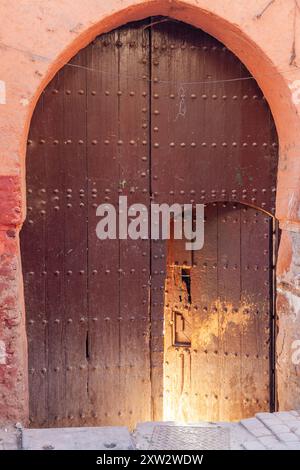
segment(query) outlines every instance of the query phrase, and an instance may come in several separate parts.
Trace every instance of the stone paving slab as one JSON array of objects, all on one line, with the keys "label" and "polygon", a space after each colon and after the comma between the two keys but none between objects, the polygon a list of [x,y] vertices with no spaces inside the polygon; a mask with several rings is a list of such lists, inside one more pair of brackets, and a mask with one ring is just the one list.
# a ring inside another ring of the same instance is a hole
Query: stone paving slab
[{"label": "stone paving slab", "polygon": [[241,443],[247,442],[253,440],[253,437],[251,433],[246,429],[238,423],[222,422],[221,422],[217,424],[230,429],[230,450],[245,450]]},{"label": "stone paving slab", "polygon": [[20,431],[14,427],[9,427],[5,428],[0,428],[0,450],[16,450],[19,448],[20,442]]},{"label": "stone paving slab", "polygon": [[265,450],[265,446],[256,440],[248,440],[243,444],[244,446],[244,450]]},{"label": "stone paving slab", "polygon": [[[137,427],[133,433],[133,437],[134,443],[136,448],[142,450],[148,450],[151,445],[151,440],[154,433],[156,427],[167,426],[182,427],[183,425],[173,422],[146,422],[144,423],[138,423]],[[193,428],[200,427],[210,428],[212,427],[217,428],[222,427],[230,429],[230,423],[226,423],[226,425],[220,424],[210,423],[204,422],[191,423],[183,426]],[[153,447],[150,448],[153,449]]]},{"label": "stone paving slab", "polygon": [[22,435],[22,449],[25,450],[126,450],[133,449],[133,444],[129,430],[125,427],[84,427],[80,428],[62,428],[40,429],[24,429]]},{"label": "stone paving slab", "polygon": [[144,422],[142,423],[138,423],[132,435],[135,447],[138,449],[147,450],[149,447],[151,441],[151,437],[155,426],[166,425],[173,426],[177,424],[174,422]]},{"label": "stone paving slab", "polygon": [[244,427],[249,433],[252,436],[251,439],[247,438],[244,442],[241,442],[242,447],[246,449],[252,446],[253,448],[257,444],[260,448],[261,444],[265,449],[272,450],[287,450],[292,448],[296,449],[300,449],[300,438],[299,434],[300,420],[300,416],[299,412],[294,410],[295,411],[289,411],[270,413],[257,413],[255,417],[247,419],[241,420],[240,425]]},{"label": "stone paving slab", "polygon": [[223,426],[213,426],[207,425],[199,426],[181,424],[183,425],[169,426],[167,425],[155,426],[151,439],[149,450],[228,450],[230,447],[230,429]]}]

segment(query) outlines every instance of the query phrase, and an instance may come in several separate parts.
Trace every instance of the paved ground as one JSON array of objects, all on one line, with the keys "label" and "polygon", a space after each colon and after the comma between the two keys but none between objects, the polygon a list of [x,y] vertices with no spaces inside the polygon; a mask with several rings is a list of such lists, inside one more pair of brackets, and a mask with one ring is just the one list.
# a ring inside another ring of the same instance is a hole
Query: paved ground
[{"label": "paved ground", "polygon": [[63,450],[71,448],[73,450],[125,450],[134,449],[130,433],[126,427],[85,427],[83,428],[71,428],[33,429],[24,429],[22,435],[22,449],[27,450],[54,450]]},{"label": "paved ground", "polygon": [[[170,426],[174,427],[183,426],[170,422],[158,422],[139,423],[131,435],[126,427],[80,428],[41,429],[22,429],[18,426],[0,429],[0,450],[23,449],[77,449],[114,450],[129,449],[153,449],[154,436],[164,434],[169,428],[165,428],[164,433],[157,433],[157,426]],[[289,412],[259,413],[256,417],[243,420],[237,423],[207,423],[203,422],[184,426],[184,433],[187,437],[190,431],[195,443],[195,436],[201,436],[201,428],[215,428],[216,432],[227,430],[228,434],[227,447],[233,450],[263,450],[267,449],[278,450],[286,450],[291,449],[300,450],[300,412],[294,411]],[[188,442],[181,444],[184,449],[188,448]],[[199,449],[203,448],[199,440]]]},{"label": "paved ground", "polygon": [[[262,450],[266,449],[283,450],[293,449],[300,450],[300,412],[293,411],[287,412],[265,413],[258,413],[256,417],[243,420],[238,423],[198,423],[198,426],[220,426],[229,430],[230,436],[230,449],[235,450]],[[143,449],[149,448],[154,426],[161,425],[165,425],[166,423],[140,423],[137,427],[133,435],[136,448]],[[175,423],[168,423],[170,425],[175,425]]]},{"label": "paved ground", "polygon": [[20,436],[21,432],[18,427],[14,427],[0,428],[0,450],[12,450],[20,448]]}]

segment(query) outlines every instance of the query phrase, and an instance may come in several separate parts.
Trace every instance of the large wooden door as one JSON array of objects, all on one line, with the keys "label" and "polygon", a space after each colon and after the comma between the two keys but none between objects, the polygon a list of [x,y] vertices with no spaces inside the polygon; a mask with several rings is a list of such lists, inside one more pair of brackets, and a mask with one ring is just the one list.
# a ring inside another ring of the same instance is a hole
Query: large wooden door
[{"label": "large wooden door", "polygon": [[[133,427],[136,422],[162,418],[169,406],[177,417],[176,405],[166,404],[166,356],[164,336],[165,313],[165,281],[170,265],[166,241],[143,240],[98,240],[96,236],[96,207],[104,201],[117,206],[119,195],[128,196],[128,204],[135,202],[149,206],[150,202],[213,203],[219,201],[248,204],[269,213],[269,226],[274,209],[277,160],[276,133],[268,106],[254,80],[236,57],[217,41],[201,31],[179,22],[157,18],[128,25],[98,37],[86,48],[80,51],[54,78],[41,95],[31,123],[27,156],[27,217],[21,236],[29,354],[30,417],[32,426],[68,426],[124,424]],[[193,267],[193,261],[207,256],[208,250],[229,246],[227,256],[239,246],[242,262],[246,264],[247,236],[241,236],[241,224],[227,224],[229,232],[212,246],[196,253],[181,268],[199,308],[204,284],[208,290],[206,304],[231,302],[241,306],[249,285],[253,309],[264,310],[265,321],[251,320],[251,331],[245,330],[242,323],[231,331],[240,338],[240,348],[233,351],[242,354],[225,363],[234,380],[234,371],[244,367],[246,350],[259,355],[259,368],[247,368],[247,387],[251,382],[265,387],[268,380],[272,382],[272,364],[268,369],[261,354],[270,358],[271,349],[264,345],[272,333],[263,332],[272,315],[272,288],[255,289],[272,278],[272,248],[268,252],[268,269],[250,269],[240,283],[221,270],[222,256],[214,253],[214,262],[227,281],[207,284],[203,273]],[[188,406],[194,407],[196,416],[234,418],[236,409],[244,416],[257,410],[270,409],[266,391],[254,396],[260,402],[252,407],[240,404],[248,396],[244,389],[245,380],[237,381],[233,399],[223,405],[224,393],[213,391],[221,386],[220,369],[223,363],[213,359],[210,365],[211,374],[206,378],[205,390],[199,388],[199,370],[205,365],[196,358],[190,371],[193,395],[198,396]],[[217,397],[219,414],[200,397],[209,387]],[[260,230],[250,233],[255,256],[261,256]],[[179,381],[181,368],[174,365],[184,348],[169,344],[175,350],[172,370]],[[193,321],[206,322],[189,308]],[[224,344],[219,351],[229,353]],[[243,209],[236,209],[241,220]],[[241,262],[234,276],[243,269]],[[173,257],[178,260],[181,247]],[[246,212],[254,216],[255,208]]]}]

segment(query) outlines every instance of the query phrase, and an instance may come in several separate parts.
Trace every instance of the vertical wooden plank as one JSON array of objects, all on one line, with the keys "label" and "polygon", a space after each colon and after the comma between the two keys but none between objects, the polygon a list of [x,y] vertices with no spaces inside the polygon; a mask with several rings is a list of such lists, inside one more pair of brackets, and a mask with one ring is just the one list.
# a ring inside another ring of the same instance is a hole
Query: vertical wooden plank
[{"label": "vertical wooden plank", "polygon": [[243,416],[241,397],[243,393],[241,375],[242,356],[241,345],[241,338],[243,334],[243,327],[245,320],[244,310],[245,306],[241,304],[241,268],[240,264],[241,254],[240,213],[241,205],[234,203],[218,203],[218,243],[217,247],[218,259],[218,302],[219,328],[219,345],[218,349],[219,363],[218,375],[216,379],[216,389],[215,394],[218,398],[219,409],[218,416],[219,421],[225,418],[233,421],[238,416]]},{"label": "vertical wooden plank", "polygon": [[[66,314],[76,324],[79,320],[78,316],[85,316],[86,284],[84,280],[86,261],[85,239],[81,236],[86,234],[85,223],[86,216],[81,214],[80,194],[84,195],[85,187],[85,154],[79,150],[77,139],[85,128],[85,71],[66,68],[58,88],[50,91],[59,96],[57,100],[60,107],[53,106],[51,111],[44,106],[52,147],[46,155],[46,180],[47,208],[45,213],[46,233],[46,316],[48,324],[48,365],[47,369],[48,391],[48,426],[59,426],[70,421],[75,424],[80,422],[79,411],[84,380],[80,382],[78,374],[74,374],[69,384],[67,397],[67,380],[69,360],[76,362],[70,366],[78,370],[80,366],[77,362],[76,349],[82,348],[82,338],[78,324],[72,342],[66,330],[67,321]],[[78,406],[73,416],[73,411],[72,388],[75,389],[76,402]],[[72,284],[68,291],[70,274],[74,276],[75,288]],[[71,209],[67,205],[70,197],[76,200]],[[82,58],[79,54],[73,63],[80,64]],[[61,119],[57,119],[57,115],[61,115]],[[48,112],[51,120],[47,119]]]},{"label": "vertical wooden plank", "polygon": [[[45,140],[47,129],[45,125],[45,119],[41,119],[44,105],[44,92],[38,103],[34,113],[28,141],[27,160],[27,218],[21,233],[21,245],[23,276],[25,295],[26,321],[28,346],[29,377],[30,423],[34,426],[46,426],[48,417],[47,410],[47,377],[46,372],[48,363],[47,344],[47,319],[45,309],[45,291],[46,277],[45,254],[45,218],[41,212],[45,209],[44,205],[45,197],[41,190],[45,188],[46,181],[45,172]],[[34,245],[36,256],[29,256]],[[54,89],[57,81],[57,76],[53,85]]]},{"label": "vertical wooden plank", "polygon": [[88,211],[87,200],[87,157],[86,114],[87,92],[86,50],[84,49],[71,60],[64,72],[64,110],[62,144],[64,149],[61,157],[64,176],[62,191],[59,195],[60,200],[57,204],[64,210],[64,236],[62,249],[64,254],[64,312],[62,337],[63,353],[61,358],[62,370],[57,380],[65,383],[65,392],[61,412],[64,418],[60,425],[82,426],[89,422],[88,372],[87,365],[86,341],[88,318],[88,298],[87,229],[87,215]]},{"label": "vertical wooden plank", "polygon": [[[240,140],[240,148],[239,159],[236,166],[240,186],[247,189],[242,197],[248,204],[256,206],[275,215],[275,197],[277,174],[277,163],[278,141],[271,112],[268,106],[266,99],[254,80],[242,81],[240,87],[241,98],[239,103],[240,111],[240,127],[241,131]],[[245,66],[240,64],[244,76],[247,72]],[[260,169],[263,161],[264,171]],[[259,123],[265,123],[261,126]]]},{"label": "vertical wooden plank", "polygon": [[195,421],[203,419],[207,420],[214,419],[218,414],[219,407],[216,389],[216,372],[219,368],[219,313],[218,290],[218,229],[219,225],[218,218],[218,207],[216,203],[205,206],[204,245],[203,249],[194,252],[194,261],[191,276],[192,309],[194,318],[193,327],[191,355],[192,365],[192,382],[191,413],[190,420]]},{"label": "vertical wooden plank", "polygon": [[116,208],[119,194],[119,167],[118,150],[119,140],[118,124],[119,120],[118,69],[119,65],[118,32],[114,31],[97,38],[89,47],[87,51],[88,74],[87,79],[87,146],[89,201],[88,224],[88,304],[89,316],[88,343],[89,365],[89,398],[91,406],[91,422],[95,425],[115,425],[119,423],[121,418],[118,414],[117,403],[121,401],[120,392],[120,349],[119,276],[119,240],[99,240],[96,235],[96,227],[100,219],[96,214],[97,205],[104,203],[111,204]]},{"label": "vertical wooden plank", "polygon": [[[46,374],[47,378],[48,393],[47,400],[48,426],[52,426],[57,416],[61,416],[60,412],[63,408],[64,404],[65,382],[61,379],[64,367],[64,350],[63,337],[65,300],[64,295],[64,210],[58,202],[62,194],[64,186],[64,164],[61,157],[63,150],[64,128],[63,119],[56,122],[54,116],[58,113],[64,117],[63,104],[64,97],[63,92],[64,78],[61,78],[60,87],[57,98],[53,99],[50,94],[52,90],[46,89],[50,100],[44,101],[44,115],[47,122],[47,133],[51,140],[51,146],[47,146],[47,151],[45,155],[45,164],[46,182],[44,191],[46,201],[44,214],[45,220],[45,248],[46,282],[46,316],[48,324],[48,361]],[[54,145],[54,140],[59,142]]]},{"label": "vertical wooden plank", "polygon": [[272,253],[270,253],[270,226],[273,220],[262,212],[250,207],[244,207],[242,211],[241,224],[241,284],[241,303],[246,305],[245,314],[248,318],[247,324],[243,325],[243,334],[241,340],[243,396],[243,415],[251,416],[256,410],[265,411],[270,410],[270,325],[270,288],[269,273],[272,268]]},{"label": "vertical wooden plank", "polygon": [[165,320],[164,316],[165,298],[166,279],[167,269],[167,243],[163,240],[151,240],[151,294],[150,298],[151,318],[151,339],[150,343],[151,353],[151,389],[152,411],[152,420],[162,420],[164,415],[163,404],[165,387],[164,380],[164,368],[166,361],[164,354],[164,348]]},{"label": "vertical wooden plank", "polygon": [[[168,255],[164,316],[165,320],[164,357],[164,420],[188,421],[190,414],[191,378],[191,337],[193,330],[193,314],[191,306],[191,292],[189,283],[190,279],[187,274],[188,270],[177,264]],[[184,247],[185,240],[180,241]],[[183,247],[179,252],[184,252]],[[172,239],[168,245],[172,245]],[[179,241],[175,244],[178,246]]]},{"label": "vertical wooden plank", "polygon": [[[120,279],[119,283],[120,295],[120,361],[120,394],[123,398],[120,402],[119,409],[122,423],[134,428],[136,422],[151,420],[150,344],[149,286],[150,274],[150,242],[147,234],[147,239],[136,239],[120,240]],[[145,209],[149,211],[150,185],[149,164],[150,160],[149,123],[149,74],[150,66],[148,21],[122,28],[119,32],[119,88],[120,92],[119,101],[119,138],[122,144],[119,148],[120,182],[122,189],[122,196],[127,196],[128,208],[133,203],[143,204]],[[149,222],[148,213],[143,211],[142,216]],[[140,78],[133,81],[129,75]]]}]

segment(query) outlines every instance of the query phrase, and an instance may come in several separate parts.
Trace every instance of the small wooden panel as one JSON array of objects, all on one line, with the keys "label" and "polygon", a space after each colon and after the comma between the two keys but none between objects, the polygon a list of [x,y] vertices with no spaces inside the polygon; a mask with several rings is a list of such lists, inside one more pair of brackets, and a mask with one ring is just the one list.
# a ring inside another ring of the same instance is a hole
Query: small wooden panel
[{"label": "small wooden panel", "polygon": [[[272,286],[270,286],[269,273],[272,268],[272,218],[261,211],[235,203],[214,203],[207,205],[205,213],[205,243],[202,250],[194,252],[194,261],[190,277],[191,284],[189,305],[186,287],[173,264],[168,266],[166,303],[165,308],[165,378],[164,403],[165,419],[172,420],[201,421],[230,421],[252,416],[259,411],[270,411],[271,385],[272,376],[270,343],[271,339],[270,325],[272,304]],[[181,313],[181,319],[188,318],[192,325],[191,342],[174,343],[174,331],[177,327],[174,312]]]}]

